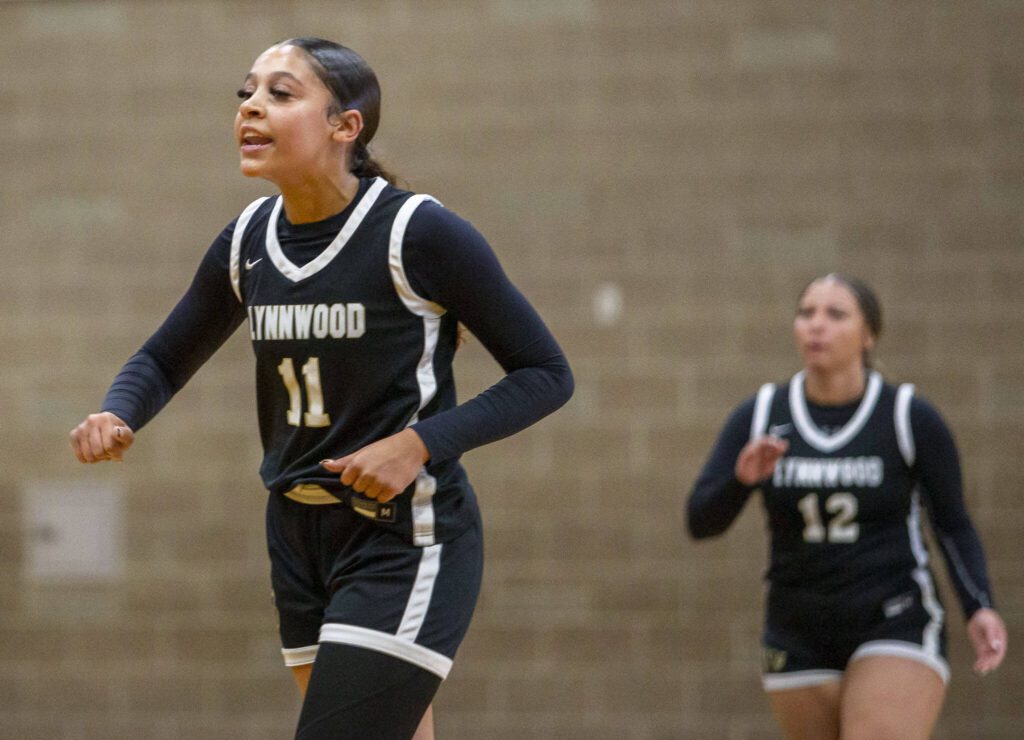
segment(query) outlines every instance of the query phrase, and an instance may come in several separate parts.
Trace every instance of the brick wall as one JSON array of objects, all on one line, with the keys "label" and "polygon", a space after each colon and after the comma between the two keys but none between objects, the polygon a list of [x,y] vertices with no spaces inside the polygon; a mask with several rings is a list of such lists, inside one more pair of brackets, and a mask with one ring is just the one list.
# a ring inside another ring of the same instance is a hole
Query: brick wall
[{"label": "brick wall", "polygon": [[[4,439],[0,477],[0,736],[21,738],[288,738],[298,701],[278,652],[264,549],[250,350],[237,335],[142,434],[124,466],[80,467],[66,449],[66,432],[97,405],[110,378],[176,302],[213,235],[266,186],[238,175],[230,128],[236,88],[255,55],[283,36],[315,34],[344,41],[365,55],[382,79],[385,99],[377,152],[417,189],[435,194],[478,226],[564,344],[577,373],[578,394],[566,409],[525,433],[465,456],[485,512],[488,566],[478,616],[436,705],[441,738],[761,738],[775,736],[756,673],[764,525],[755,504],[723,539],[695,546],[682,533],[681,503],[726,413],[765,380],[786,378],[797,366],[788,330],[796,292],[810,277],[838,268],[865,276],[882,294],[888,327],[880,353],[890,379],[912,381],[943,410],[961,445],[970,507],[988,550],[996,593],[1014,643],[1004,669],[983,681],[974,677],[957,605],[948,599],[954,679],[937,735],[942,738],[1016,738],[1024,692],[1024,576],[1021,567],[1020,430],[1024,422],[1024,253],[1020,204],[1024,195],[1024,6],[1005,0],[903,0],[899,3],[736,0],[435,0],[109,2],[0,2],[3,258],[0,274],[0,410]],[[109,580],[57,582],[27,577],[26,489],[52,481],[124,487],[123,570]],[[494,382],[498,368],[472,341],[458,361],[463,396]]]}]

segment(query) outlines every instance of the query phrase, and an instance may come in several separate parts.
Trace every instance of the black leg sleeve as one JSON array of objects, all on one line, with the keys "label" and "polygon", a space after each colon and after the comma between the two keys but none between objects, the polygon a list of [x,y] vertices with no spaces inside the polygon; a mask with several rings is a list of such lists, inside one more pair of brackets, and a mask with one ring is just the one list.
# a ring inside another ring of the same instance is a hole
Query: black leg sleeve
[{"label": "black leg sleeve", "polygon": [[441,683],[440,677],[408,662],[369,649],[334,643],[320,643],[296,732],[296,740],[410,740]]}]

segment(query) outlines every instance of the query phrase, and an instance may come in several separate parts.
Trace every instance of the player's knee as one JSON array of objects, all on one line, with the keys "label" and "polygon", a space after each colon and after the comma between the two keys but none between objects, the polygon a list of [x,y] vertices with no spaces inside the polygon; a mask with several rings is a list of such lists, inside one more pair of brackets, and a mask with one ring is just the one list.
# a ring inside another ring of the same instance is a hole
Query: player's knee
[{"label": "player's knee", "polygon": [[915,740],[919,737],[923,740],[928,735],[920,735],[900,721],[883,717],[865,717],[858,721],[844,722],[841,731],[841,737],[845,740]]}]

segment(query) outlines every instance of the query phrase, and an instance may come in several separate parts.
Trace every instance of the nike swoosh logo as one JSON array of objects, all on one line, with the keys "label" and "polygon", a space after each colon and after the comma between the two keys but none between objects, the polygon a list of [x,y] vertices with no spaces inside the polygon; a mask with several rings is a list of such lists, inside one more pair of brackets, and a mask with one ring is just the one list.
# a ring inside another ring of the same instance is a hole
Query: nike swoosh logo
[{"label": "nike swoosh logo", "polygon": [[245,269],[250,270],[264,258],[260,258],[254,261],[250,261],[247,259],[245,263]]},{"label": "nike swoosh logo", "polygon": [[772,436],[780,437],[792,431],[793,425],[789,423],[784,424],[772,425],[768,429],[768,434]]}]

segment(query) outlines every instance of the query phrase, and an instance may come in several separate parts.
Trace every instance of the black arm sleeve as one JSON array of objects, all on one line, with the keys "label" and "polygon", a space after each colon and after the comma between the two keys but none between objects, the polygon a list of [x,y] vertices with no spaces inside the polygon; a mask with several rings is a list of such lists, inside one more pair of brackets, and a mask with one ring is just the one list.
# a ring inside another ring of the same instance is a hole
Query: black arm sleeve
[{"label": "black arm sleeve", "polygon": [[467,222],[437,204],[428,202],[418,207],[409,223],[403,247],[403,262],[413,288],[424,297],[444,307],[474,334],[507,374],[488,390],[457,406],[414,424],[433,460],[441,461],[520,431],[563,405],[572,396],[574,381],[565,355],[537,313],[506,275],[485,239]]},{"label": "black arm sleeve", "polygon": [[752,397],[732,412],[689,496],[686,514],[688,526],[691,536],[698,539],[719,535],[727,529],[741,512],[755,486],[746,486],[735,477],[735,465],[740,452],[749,440],[755,401]]},{"label": "black arm sleeve", "polygon": [[948,572],[956,590],[964,614],[967,619],[979,608],[993,606],[983,548],[979,537],[964,506],[961,469],[956,444],[947,426],[936,409],[924,400],[915,398],[911,402],[911,423],[916,449],[915,468],[919,478],[935,534],[945,557]]},{"label": "black arm sleeve", "polygon": [[245,318],[245,310],[231,289],[228,272],[231,236],[234,224],[230,224],[216,239],[204,257],[186,293],[161,326],[125,364],[111,385],[102,404],[102,410],[111,412],[120,418],[134,431],[138,431],[160,411],[171,398],[230,336]]}]

